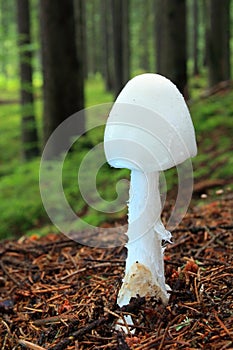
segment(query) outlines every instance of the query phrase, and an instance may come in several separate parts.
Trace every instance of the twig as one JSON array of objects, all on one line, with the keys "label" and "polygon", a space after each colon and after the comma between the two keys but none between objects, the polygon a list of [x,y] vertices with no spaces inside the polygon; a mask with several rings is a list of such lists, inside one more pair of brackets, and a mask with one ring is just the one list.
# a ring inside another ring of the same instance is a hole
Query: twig
[{"label": "twig", "polygon": [[110,317],[111,316],[104,316],[90,323],[86,326],[74,332],[69,336],[54,346],[51,347],[47,350],[62,350],[66,348],[69,344],[75,340],[79,339],[85,334],[95,328],[109,321]]},{"label": "twig", "polygon": [[229,295],[233,295],[233,288],[231,289],[227,292],[227,293],[222,296],[222,300],[226,299]]},{"label": "twig", "polygon": [[[84,335],[93,329],[107,322],[109,322],[113,319],[113,315],[115,318],[117,314],[114,312],[109,313],[109,309],[108,311],[108,315],[100,318],[90,323],[86,326],[78,330],[73,333],[68,337],[64,339],[60,342],[54,346],[49,348],[48,350],[62,350],[75,340],[79,339]],[[120,311],[125,312],[130,312],[130,311],[134,312],[139,309],[143,302],[144,298],[134,298],[131,303],[121,308],[120,307]],[[121,316],[119,313],[119,317]]]},{"label": "twig", "polygon": [[102,263],[90,266],[87,266],[85,267],[75,271],[65,276],[64,276],[57,281],[63,281],[73,276],[90,269],[93,269],[112,266],[114,265],[109,262],[105,262],[107,263]]},{"label": "twig", "polygon": [[165,338],[167,334],[169,327],[169,322],[165,330],[160,344],[158,350],[162,350],[164,344]]},{"label": "twig", "polygon": [[119,318],[120,315],[110,310],[106,307],[105,306],[104,311],[105,311],[110,314],[116,317],[117,318]]},{"label": "twig", "polygon": [[197,251],[195,255],[195,258],[197,258],[203,250],[204,251],[209,245],[211,245],[221,234],[222,236],[222,232],[220,232],[214,236],[204,245],[199,249]]},{"label": "twig", "polygon": [[124,350],[130,350],[129,346],[128,345],[125,340],[124,334],[122,332],[118,332],[117,334],[117,338],[118,344],[119,349]]},{"label": "twig", "polygon": [[37,326],[48,324],[50,324],[60,322],[67,320],[71,320],[76,319],[76,316],[74,315],[61,314],[61,315],[49,317],[42,319],[40,319],[33,321],[33,323],[36,327]]},{"label": "twig", "polygon": [[233,229],[233,225],[223,225],[219,224],[221,225],[211,226],[193,226],[189,228],[177,228],[171,231],[174,233],[185,232],[187,232],[196,233],[200,231],[205,231],[207,227],[210,231],[214,231],[220,228],[221,229],[227,230],[231,230]]},{"label": "twig", "polygon": [[20,286],[20,284],[7,270],[4,266],[3,262],[1,260],[0,263],[1,268],[3,271],[9,278],[10,279],[18,286]]},{"label": "twig", "polygon": [[214,313],[215,317],[222,329],[226,330],[225,331],[232,340],[233,340],[233,335],[227,328],[220,318],[218,316],[216,312],[216,310]]},{"label": "twig", "polygon": [[[204,261],[202,262],[202,266],[208,266],[208,265],[212,266],[214,263],[214,265],[218,265],[231,266],[230,264],[225,261],[223,261],[215,259],[203,257],[198,257],[199,262],[200,261]],[[166,263],[168,262],[166,261],[165,261]]]},{"label": "twig", "polygon": [[98,263],[104,262],[102,263],[107,262],[108,262],[112,264],[117,264],[124,265],[125,263],[125,261],[118,259],[113,260],[111,259],[112,260],[101,259],[85,258],[83,258],[84,261],[95,262],[100,262]]},{"label": "twig", "polygon": [[161,335],[157,337],[153,335],[152,337],[146,339],[146,341],[142,341],[142,345],[140,345],[137,347],[135,347],[135,350],[144,350],[149,349],[147,348],[151,345],[154,345],[160,340],[163,338],[163,335]]},{"label": "twig", "polygon": [[24,340],[21,339],[18,341],[19,345],[22,345],[30,349],[35,350],[46,350],[45,348],[37,345],[31,342]]}]

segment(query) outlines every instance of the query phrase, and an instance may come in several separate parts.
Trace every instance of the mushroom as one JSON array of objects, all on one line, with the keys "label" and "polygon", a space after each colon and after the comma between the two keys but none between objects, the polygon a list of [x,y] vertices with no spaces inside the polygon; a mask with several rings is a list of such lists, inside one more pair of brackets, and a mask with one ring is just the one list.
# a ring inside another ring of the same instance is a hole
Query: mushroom
[{"label": "mushroom", "polygon": [[[157,74],[147,73],[135,77],[128,82],[117,98],[110,112],[106,125],[104,137],[104,147],[106,158],[109,164],[116,168],[127,168],[131,170],[128,210],[128,241],[126,245],[128,252],[123,283],[119,292],[117,302],[119,306],[127,305],[132,297],[155,296],[161,299],[164,304],[168,303],[169,296],[168,292],[170,288],[165,282],[162,240],[170,241],[171,233],[165,229],[160,218],[162,208],[159,187],[159,173],[181,163],[187,159],[196,155],[197,150],[194,129],[189,112],[183,97],[174,84],[166,78]],[[127,323],[132,324],[129,317]]]}]

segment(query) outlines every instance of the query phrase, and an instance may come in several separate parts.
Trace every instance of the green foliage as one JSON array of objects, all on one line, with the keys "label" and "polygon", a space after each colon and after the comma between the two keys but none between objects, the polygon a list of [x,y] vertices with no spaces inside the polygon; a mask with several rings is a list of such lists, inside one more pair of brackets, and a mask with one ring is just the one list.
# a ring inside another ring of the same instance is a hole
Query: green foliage
[{"label": "green foliage", "polygon": [[15,235],[20,235],[25,232],[30,228],[37,225],[42,217],[45,217],[45,213],[42,204],[41,206],[40,195],[38,185],[38,178],[39,160],[37,160],[32,162],[18,166],[17,166],[12,174],[1,177],[0,186],[0,198],[1,196],[0,205],[1,218],[0,233],[0,237],[3,237]]},{"label": "green foliage", "polygon": [[[0,231],[0,238],[29,233],[47,234],[52,231],[57,232],[56,228],[52,226],[42,205],[39,190],[39,181],[38,177],[40,158],[23,165],[20,156],[20,109],[18,104],[1,104],[0,109],[0,128],[1,132],[0,145],[0,210],[1,214]],[[233,115],[233,92],[227,92],[209,98],[197,99],[190,106],[198,143],[198,155],[193,160],[195,182],[202,179],[219,178],[231,179],[233,164],[232,153]],[[115,214],[104,214],[102,204],[96,209],[86,205],[77,183],[77,178],[79,167],[86,154],[97,144],[103,141],[104,124],[92,130],[78,140],[66,158],[63,170],[63,184],[66,197],[72,208],[78,215],[82,215],[84,221],[93,225],[99,225],[104,222],[111,221],[121,218],[126,215],[126,207]],[[117,197],[117,183],[122,179],[129,179],[129,171],[123,169],[117,170],[103,164],[97,173],[96,182],[97,193],[93,193],[92,201],[98,195],[107,201],[114,201]],[[112,95],[104,93],[104,84],[98,75],[87,82],[86,93],[86,98],[88,106],[112,101]],[[165,172],[167,189],[171,190],[175,185],[177,178],[176,168]],[[35,106],[37,115],[41,116],[41,101],[37,101]],[[91,186],[91,179],[87,176],[85,184],[87,188]],[[192,81],[193,86],[203,85],[200,80]],[[91,112],[88,116],[88,125],[91,125]],[[38,118],[39,129],[41,130],[41,118]],[[126,201],[128,196],[128,191],[125,191]],[[14,83],[11,88],[14,94]],[[103,115],[103,122],[107,118]],[[90,167],[90,174],[94,172]]]},{"label": "green foliage", "polygon": [[100,74],[97,74],[93,77],[92,77],[86,81],[85,98],[85,103],[86,107],[90,107],[104,103],[113,102],[113,95],[110,93],[105,91],[104,83],[102,78]]},{"label": "green foliage", "polygon": [[233,105],[232,107],[233,92],[222,93],[203,99],[201,99],[191,106],[192,115],[197,135],[197,139],[199,150],[197,157],[194,160],[195,178],[197,179],[201,177],[208,178],[231,178],[233,166],[232,149],[233,121]]},{"label": "green foliage", "polygon": [[7,86],[10,79],[14,79],[16,75],[17,71],[17,41],[16,30],[17,32],[16,25],[16,4],[14,0],[7,0],[9,1],[0,0],[0,60],[0,74],[4,74],[7,79],[5,81]]},{"label": "green foliage", "polygon": [[20,127],[20,121],[19,117],[20,109],[19,105],[15,104],[4,104],[0,106],[1,113],[0,116],[0,128],[1,132],[0,143],[0,176],[11,173],[20,162],[20,137],[19,133]]},{"label": "green foliage", "polygon": [[[41,201],[39,189],[39,169],[40,159],[22,165],[21,154],[20,123],[20,105],[8,103],[0,105],[0,127],[1,131],[0,146],[0,210],[1,214],[0,231],[0,238],[19,235],[29,232],[45,234],[50,230],[57,231],[54,227],[48,224],[49,222]],[[68,156],[64,164],[63,186],[66,197],[74,211],[78,213],[83,211],[85,203],[76,184],[78,168],[83,158],[88,151],[95,145],[103,140],[104,125],[97,129],[91,130],[85,137],[81,137],[71,153]],[[98,75],[87,82],[86,93],[87,104],[91,106],[100,103],[112,102],[112,95],[104,92],[104,83]],[[107,218],[99,212],[90,208],[86,214],[85,221],[91,224],[98,224]],[[97,188],[102,189],[109,178],[109,172],[105,169],[98,174],[98,181]],[[5,98],[10,100],[16,90],[15,85],[11,83],[11,88],[8,84],[8,90]],[[37,100],[35,106],[37,116],[41,114],[41,101]],[[112,199],[112,194],[113,182],[108,188],[107,198]],[[41,118],[38,118],[39,132],[41,135]],[[113,177],[111,172],[111,178],[112,182],[120,176]],[[38,88],[41,82],[38,76]],[[77,167],[76,171],[74,171],[74,163]],[[3,83],[0,88],[5,88]],[[88,119],[92,118],[91,114]]]}]

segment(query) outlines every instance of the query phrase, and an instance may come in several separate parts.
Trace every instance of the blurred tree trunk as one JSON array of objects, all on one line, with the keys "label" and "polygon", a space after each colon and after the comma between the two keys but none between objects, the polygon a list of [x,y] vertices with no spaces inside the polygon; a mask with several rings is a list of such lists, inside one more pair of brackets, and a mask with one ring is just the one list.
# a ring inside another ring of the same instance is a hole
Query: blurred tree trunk
[{"label": "blurred tree trunk", "polygon": [[209,1],[207,0],[203,0],[202,5],[202,24],[204,28],[204,41],[205,43],[203,51],[203,61],[202,63],[204,67],[207,67],[207,63],[208,57],[207,59],[208,53],[208,36],[209,26],[208,22],[209,14]]},{"label": "blurred tree trunk", "polygon": [[81,75],[81,72],[83,76],[82,79],[83,80],[87,77],[88,73],[87,72],[87,48],[86,27],[86,4],[85,0],[74,0],[75,12],[75,19],[76,39],[77,53],[78,65],[83,68],[79,70]]},{"label": "blurred tree trunk", "polygon": [[[74,5],[73,0],[60,0],[56,2],[56,7],[54,1],[50,0],[40,0],[41,26],[42,56],[44,85],[44,131],[44,141],[46,142],[55,129],[68,117],[84,108],[84,86],[82,66],[77,54],[75,26]],[[71,140],[64,140],[61,134],[61,143],[54,145],[54,149],[50,149],[50,156],[52,157],[60,154],[64,148],[68,148]],[[70,136],[75,135],[79,135],[83,133],[85,129],[84,114],[80,113],[76,128]],[[82,60],[82,53],[79,53],[79,56]]]},{"label": "blurred tree trunk", "polygon": [[154,25],[155,35],[155,46],[156,66],[156,71],[158,72],[162,72],[162,48],[163,34],[162,32],[164,25],[162,25],[162,21],[164,21],[164,17],[161,14],[163,10],[162,0],[155,0],[154,3],[155,21],[154,19],[155,27]]},{"label": "blurred tree trunk", "polygon": [[27,160],[39,155],[38,140],[35,115],[34,114],[34,106],[33,87],[32,76],[33,72],[32,67],[32,54],[30,44],[31,46],[30,23],[30,17],[29,0],[17,0],[17,9],[18,37],[19,52],[20,72],[20,79],[21,111],[22,115],[21,122],[21,133],[22,141],[23,157]]},{"label": "blurred tree trunk", "polygon": [[230,78],[230,0],[218,1],[220,0],[211,0],[209,3],[210,19],[208,35],[207,49],[208,49],[207,59],[209,75],[209,87],[213,86],[222,81],[229,80]]},{"label": "blurred tree trunk", "polygon": [[113,27],[113,34],[114,56],[114,65],[115,69],[114,80],[114,92],[116,97],[129,79],[130,75],[130,55],[129,32],[129,0],[111,0],[112,7]]},{"label": "blurred tree trunk", "polygon": [[187,79],[187,75],[186,30],[186,0],[156,0],[156,43],[156,57],[157,66],[156,68],[157,72],[167,77],[175,84],[186,99],[188,98]]},{"label": "blurred tree trunk", "polygon": [[139,45],[140,47],[138,48],[139,54],[139,62],[140,66],[143,70],[148,71],[150,70],[150,59],[149,42],[150,28],[149,26],[150,22],[150,18],[151,12],[150,3],[148,0],[146,1],[144,0],[141,4],[141,9],[140,13],[142,17],[141,26],[139,34]]},{"label": "blurred tree trunk", "polygon": [[91,18],[90,22],[91,26],[90,37],[91,38],[90,43],[89,49],[90,53],[89,57],[90,61],[90,71],[93,75],[94,74],[99,71],[98,70],[97,45],[97,29],[96,12],[97,10],[96,5],[96,1],[92,1],[90,4],[91,8],[90,18]]},{"label": "blurred tree trunk", "polygon": [[92,1],[86,1],[87,21],[86,20],[87,36],[87,60],[88,74],[93,75],[97,73],[103,73],[103,53],[101,50],[102,35],[101,20],[101,12],[102,0],[96,0]]},{"label": "blurred tree trunk", "polygon": [[6,1],[2,0],[0,2],[0,72],[2,73],[4,80],[1,82],[4,84],[4,88],[8,89],[7,88],[11,78],[15,78],[18,73],[19,64],[18,59],[18,51],[19,47],[17,42],[18,38],[16,34],[17,30],[17,5],[15,0],[10,0]]},{"label": "blurred tree trunk", "polygon": [[0,66],[1,72],[5,77],[7,82],[8,75],[7,68],[8,53],[7,46],[5,43],[8,38],[9,41],[9,30],[8,28],[9,24],[9,20],[8,16],[9,12],[8,6],[8,2],[4,1],[0,1],[0,24],[1,28],[0,35],[0,46],[1,44],[0,51]]},{"label": "blurred tree trunk", "polygon": [[198,60],[199,56],[198,47],[198,39],[199,21],[198,2],[198,0],[193,0],[193,75],[195,76],[199,74],[199,67]]},{"label": "blurred tree trunk", "polygon": [[114,62],[113,51],[113,38],[112,21],[111,4],[109,0],[102,0],[101,3],[101,9],[102,31],[102,49],[104,57],[103,56],[103,61],[104,65],[103,74],[105,82],[105,86],[107,91],[113,91],[114,87],[114,66],[113,60]]}]

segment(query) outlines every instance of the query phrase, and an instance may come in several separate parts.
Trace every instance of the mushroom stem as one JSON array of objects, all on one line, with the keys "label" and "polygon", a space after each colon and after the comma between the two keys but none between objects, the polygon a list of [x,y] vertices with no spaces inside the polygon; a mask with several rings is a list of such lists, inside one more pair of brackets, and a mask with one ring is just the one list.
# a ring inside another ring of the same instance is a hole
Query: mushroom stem
[{"label": "mushroom stem", "polygon": [[168,295],[167,290],[170,288],[165,284],[163,255],[162,240],[170,240],[171,234],[164,227],[160,219],[161,209],[161,204],[159,188],[159,172],[144,173],[137,170],[132,170],[131,174],[130,193],[130,197],[128,207],[128,241],[127,245],[128,251],[128,255],[126,261],[126,268],[122,286],[119,293],[118,302],[120,306],[128,304],[131,298],[139,295],[142,297],[147,295],[160,297],[165,305],[168,300]]}]

